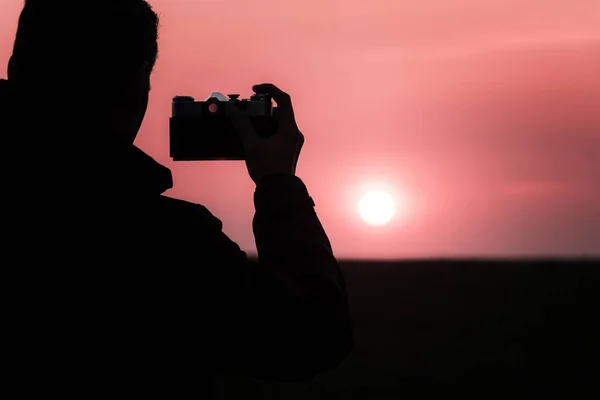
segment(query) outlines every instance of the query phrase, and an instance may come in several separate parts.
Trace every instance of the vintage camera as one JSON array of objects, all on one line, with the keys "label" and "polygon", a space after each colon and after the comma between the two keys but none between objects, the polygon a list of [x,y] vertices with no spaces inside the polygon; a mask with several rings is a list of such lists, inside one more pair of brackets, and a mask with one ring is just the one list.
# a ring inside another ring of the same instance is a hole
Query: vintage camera
[{"label": "vintage camera", "polygon": [[170,120],[170,156],[175,161],[222,160],[245,160],[245,152],[238,134],[231,121],[234,106],[247,115],[257,135],[264,137],[272,136],[277,131],[276,123],[273,116],[276,109],[273,105],[272,98],[265,93],[256,93],[249,99],[239,99],[240,95],[236,94],[224,95],[218,92],[214,92],[204,101],[197,101],[191,96],[177,96],[173,99],[172,108],[172,116]]}]

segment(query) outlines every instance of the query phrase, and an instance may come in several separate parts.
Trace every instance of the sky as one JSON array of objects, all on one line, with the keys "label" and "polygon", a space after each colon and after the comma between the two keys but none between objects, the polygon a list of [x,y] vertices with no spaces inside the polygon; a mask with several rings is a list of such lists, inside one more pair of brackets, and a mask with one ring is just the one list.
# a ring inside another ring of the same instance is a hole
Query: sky
[{"label": "sky", "polygon": [[[190,95],[203,100],[210,92],[239,93],[248,98],[253,84],[271,81],[292,95],[298,124],[306,139],[296,173],[306,184],[337,256],[341,258],[483,257],[600,255],[600,0],[317,0],[285,1],[151,0],[161,19],[159,58],[152,80],[150,106],[136,144],[173,171],[174,187],[167,195],[203,204],[224,222],[224,232],[250,254],[256,253],[252,231],[254,185],[241,162],[174,162],[169,158],[168,133],[171,99],[177,95]],[[363,195],[373,189],[386,191],[395,202],[396,212],[388,225],[372,226],[362,221],[358,206]],[[2,0],[0,19],[0,63],[8,63],[22,0]]]}]

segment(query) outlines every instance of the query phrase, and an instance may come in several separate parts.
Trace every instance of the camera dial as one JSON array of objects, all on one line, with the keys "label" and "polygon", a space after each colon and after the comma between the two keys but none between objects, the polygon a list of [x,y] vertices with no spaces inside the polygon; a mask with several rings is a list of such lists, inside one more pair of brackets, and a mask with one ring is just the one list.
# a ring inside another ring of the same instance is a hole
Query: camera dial
[{"label": "camera dial", "polygon": [[269,99],[269,98],[268,94],[264,93],[257,93],[253,95],[250,97],[251,101],[265,101]]},{"label": "camera dial", "polygon": [[193,103],[195,100],[195,98],[191,96],[175,96],[173,100],[174,103]]}]

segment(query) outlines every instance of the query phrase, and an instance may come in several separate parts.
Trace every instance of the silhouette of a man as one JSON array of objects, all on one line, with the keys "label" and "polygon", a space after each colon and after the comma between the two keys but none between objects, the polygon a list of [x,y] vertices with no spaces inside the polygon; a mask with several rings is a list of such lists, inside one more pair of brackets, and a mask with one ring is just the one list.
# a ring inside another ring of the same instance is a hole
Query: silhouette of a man
[{"label": "silhouette of a man", "polygon": [[295,122],[290,96],[271,84],[257,85],[254,90],[268,92],[279,105],[279,131],[270,140],[259,139],[243,116],[236,120],[247,154],[248,172],[256,184],[254,230],[260,261],[253,261],[222,232],[222,223],[203,206],[163,196],[172,185],[171,172],[133,145],[147,108],[151,73],[157,57],[158,17],[144,0],[67,1],[27,0],[21,14],[7,80],[0,80],[0,130],[3,146],[3,291],[7,298],[3,312],[5,392],[15,389],[24,397],[40,393],[68,398],[178,398],[207,394],[216,374],[233,374],[283,381],[303,381],[340,364],[354,344],[344,279],[304,184],[294,173],[304,139]]}]

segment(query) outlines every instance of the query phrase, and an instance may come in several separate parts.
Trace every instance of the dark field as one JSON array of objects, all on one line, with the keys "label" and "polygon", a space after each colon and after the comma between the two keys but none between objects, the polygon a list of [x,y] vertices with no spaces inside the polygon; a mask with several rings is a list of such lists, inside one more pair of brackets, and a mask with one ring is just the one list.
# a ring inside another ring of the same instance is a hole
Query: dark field
[{"label": "dark field", "polygon": [[343,262],[355,325],[355,348],[349,357],[335,370],[324,374],[306,384],[281,384],[224,377],[220,383],[223,399],[374,399],[447,398],[452,394],[474,395],[476,399],[499,398],[600,398],[600,260],[562,261],[460,261],[430,260],[381,263],[375,262]]}]

